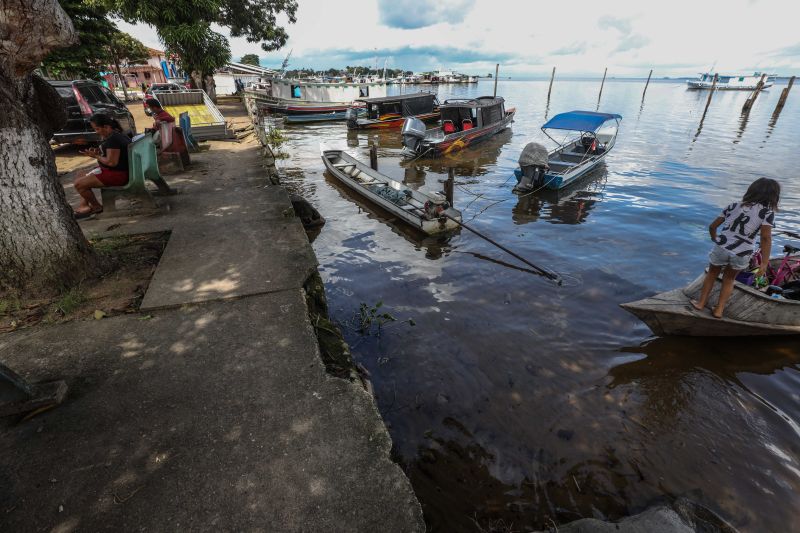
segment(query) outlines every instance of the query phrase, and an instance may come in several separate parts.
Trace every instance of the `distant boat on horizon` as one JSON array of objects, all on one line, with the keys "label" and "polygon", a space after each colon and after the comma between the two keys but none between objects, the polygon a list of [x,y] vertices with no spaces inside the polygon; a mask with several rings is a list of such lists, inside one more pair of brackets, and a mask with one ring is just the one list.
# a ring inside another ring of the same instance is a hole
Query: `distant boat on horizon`
[{"label": "distant boat on horizon", "polygon": [[[773,74],[766,74],[757,72],[752,75],[727,75],[717,74],[717,80],[715,88],[722,90],[755,90],[762,76],[766,75],[763,88],[764,90],[774,85],[777,75]],[[700,78],[694,79],[690,79],[686,81],[689,89],[710,89],[714,83],[714,75],[710,72],[700,73]]]}]

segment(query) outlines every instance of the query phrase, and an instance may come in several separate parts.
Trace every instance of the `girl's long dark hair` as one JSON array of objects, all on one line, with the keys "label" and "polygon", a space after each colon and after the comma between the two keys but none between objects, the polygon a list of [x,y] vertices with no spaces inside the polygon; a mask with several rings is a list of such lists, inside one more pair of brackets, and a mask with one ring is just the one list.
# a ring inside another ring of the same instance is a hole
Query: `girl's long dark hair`
[{"label": "girl's long dark hair", "polygon": [[119,132],[123,132],[122,126],[117,120],[110,116],[104,113],[95,113],[90,117],[89,121],[94,124],[98,126],[111,126],[115,131]]},{"label": "girl's long dark hair", "polygon": [[754,181],[748,188],[742,199],[742,204],[760,204],[772,210],[777,209],[780,197],[781,186],[776,180],[762,177]]}]

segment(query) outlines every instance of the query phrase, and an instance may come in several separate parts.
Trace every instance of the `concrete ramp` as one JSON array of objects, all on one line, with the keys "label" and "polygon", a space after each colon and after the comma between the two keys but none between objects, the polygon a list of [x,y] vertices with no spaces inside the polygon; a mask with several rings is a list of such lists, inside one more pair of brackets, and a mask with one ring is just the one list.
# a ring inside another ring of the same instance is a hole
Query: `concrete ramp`
[{"label": "concrete ramp", "polygon": [[177,117],[184,112],[188,113],[190,118],[193,136],[198,140],[219,139],[228,137],[228,132],[224,116],[203,90],[199,89],[193,89],[182,92],[159,92],[154,94],[161,104],[172,116]]}]

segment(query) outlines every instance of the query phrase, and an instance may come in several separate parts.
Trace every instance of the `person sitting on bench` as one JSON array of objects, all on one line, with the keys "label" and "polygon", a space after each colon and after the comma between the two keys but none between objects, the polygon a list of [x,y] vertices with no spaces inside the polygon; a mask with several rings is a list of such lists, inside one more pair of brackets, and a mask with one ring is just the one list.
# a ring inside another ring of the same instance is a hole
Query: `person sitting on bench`
[{"label": "person sitting on bench", "polygon": [[114,186],[123,186],[127,184],[129,178],[128,161],[128,146],[131,142],[130,138],[122,132],[121,126],[117,120],[103,113],[96,113],[90,117],[89,121],[91,126],[103,141],[98,148],[90,148],[80,152],[97,160],[99,166],[88,173],[75,179],[74,186],[76,190],[82,198],[79,207],[74,211],[75,219],[83,219],[102,212],[103,208],[96,198],[92,189]]},{"label": "person sitting on bench", "polygon": [[151,112],[152,117],[154,118],[154,123],[151,131],[158,132],[162,123],[174,123],[175,119],[171,114],[164,110],[158,100],[154,98],[149,98],[145,102]]}]

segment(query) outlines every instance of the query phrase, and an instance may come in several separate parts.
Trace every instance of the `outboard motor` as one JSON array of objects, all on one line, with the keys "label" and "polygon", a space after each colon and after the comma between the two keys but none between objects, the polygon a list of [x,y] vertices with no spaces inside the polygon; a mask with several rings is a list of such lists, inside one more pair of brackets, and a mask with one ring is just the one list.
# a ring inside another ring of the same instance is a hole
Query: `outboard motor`
[{"label": "outboard motor", "polygon": [[549,167],[548,153],[546,147],[537,143],[529,143],[524,148],[519,158],[519,164],[520,168],[514,172],[519,184],[513,188],[514,192],[528,192],[545,185],[545,175]]},{"label": "outboard motor", "polygon": [[403,145],[410,150],[414,152],[417,152],[420,145],[426,134],[426,125],[422,120],[415,118],[409,116],[404,123],[401,132]]},{"label": "outboard motor", "polygon": [[347,127],[350,129],[357,129],[358,125],[357,122],[358,114],[358,110],[353,107],[349,107],[346,111],[345,117],[347,122]]}]

